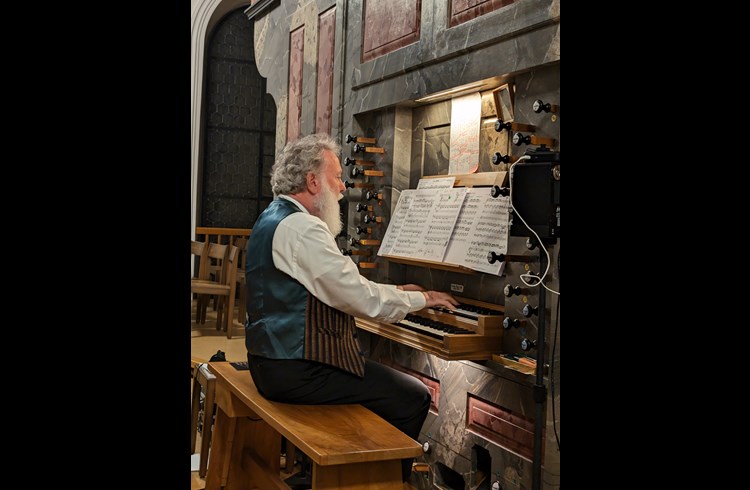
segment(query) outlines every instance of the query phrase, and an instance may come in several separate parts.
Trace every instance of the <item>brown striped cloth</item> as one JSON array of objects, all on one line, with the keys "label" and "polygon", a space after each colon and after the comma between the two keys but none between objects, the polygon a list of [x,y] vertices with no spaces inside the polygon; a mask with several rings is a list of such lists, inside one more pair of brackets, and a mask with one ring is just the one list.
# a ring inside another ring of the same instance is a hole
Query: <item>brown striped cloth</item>
[{"label": "brown striped cloth", "polygon": [[327,305],[308,293],[306,312],[304,347],[304,358],[336,367],[356,375],[360,378],[364,376],[364,356],[356,334],[356,329],[354,317]]}]

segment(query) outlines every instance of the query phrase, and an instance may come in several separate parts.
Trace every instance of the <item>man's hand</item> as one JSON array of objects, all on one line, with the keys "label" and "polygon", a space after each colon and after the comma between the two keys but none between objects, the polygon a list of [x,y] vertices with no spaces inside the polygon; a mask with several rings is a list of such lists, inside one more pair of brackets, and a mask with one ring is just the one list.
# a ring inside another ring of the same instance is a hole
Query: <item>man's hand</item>
[{"label": "man's hand", "polygon": [[436,291],[421,291],[425,295],[426,301],[426,307],[443,306],[451,310],[455,309],[455,307],[459,305],[459,302],[448,293]]},{"label": "man's hand", "polygon": [[424,290],[426,289],[421,286],[414,284],[404,284],[406,285],[397,286],[397,288],[402,290],[405,291],[426,291]]}]

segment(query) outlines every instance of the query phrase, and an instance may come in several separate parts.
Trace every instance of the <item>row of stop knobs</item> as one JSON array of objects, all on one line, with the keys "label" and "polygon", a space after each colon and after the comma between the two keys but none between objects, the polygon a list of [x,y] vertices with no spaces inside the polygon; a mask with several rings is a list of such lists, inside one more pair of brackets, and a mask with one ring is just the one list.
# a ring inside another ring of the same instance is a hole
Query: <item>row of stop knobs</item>
[{"label": "row of stop knobs", "polygon": [[[504,295],[508,298],[515,296],[525,296],[529,294],[529,290],[520,286],[514,286],[508,283],[503,290]],[[503,320],[503,328],[507,330],[513,328],[525,327],[528,320],[515,318],[510,316],[505,316]],[[533,306],[529,304],[525,304],[522,309],[522,313],[525,318],[531,318],[531,317],[539,314],[539,310],[538,306]],[[523,351],[528,351],[537,347],[537,342],[526,337],[522,337],[520,345]]]},{"label": "row of stop knobs", "polygon": [[[517,146],[526,145],[542,145],[551,148],[555,146],[556,140],[552,138],[537,136],[536,134],[524,135],[522,131],[534,133],[537,129],[536,125],[513,122],[506,122],[499,118],[495,121],[495,131],[500,132],[504,131],[513,132],[511,139],[511,143]],[[538,99],[534,101],[532,109],[535,113],[547,112],[558,113],[558,105],[546,103]],[[501,163],[513,163],[518,160],[518,157],[513,157],[509,154],[504,155],[496,151],[492,157],[492,163],[498,165]]]}]

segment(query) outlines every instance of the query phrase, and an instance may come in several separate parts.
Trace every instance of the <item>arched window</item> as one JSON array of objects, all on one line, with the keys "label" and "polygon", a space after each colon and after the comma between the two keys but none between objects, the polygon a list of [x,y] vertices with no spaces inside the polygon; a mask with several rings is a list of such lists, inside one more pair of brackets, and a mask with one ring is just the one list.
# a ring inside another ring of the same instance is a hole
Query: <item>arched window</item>
[{"label": "arched window", "polygon": [[251,228],[260,213],[272,199],[270,184],[270,171],[274,160],[275,140],[276,108],[272,97],[266,93],[266,80],[259,74],[254,59],[253,36],[254,22],[248,20],[242,9],[237,9],[221,20],[212,34],[206,50],[206,78],[203,108],[204,126],[204,145],[200,189],[200,206],[198,226],[213,227]]}]

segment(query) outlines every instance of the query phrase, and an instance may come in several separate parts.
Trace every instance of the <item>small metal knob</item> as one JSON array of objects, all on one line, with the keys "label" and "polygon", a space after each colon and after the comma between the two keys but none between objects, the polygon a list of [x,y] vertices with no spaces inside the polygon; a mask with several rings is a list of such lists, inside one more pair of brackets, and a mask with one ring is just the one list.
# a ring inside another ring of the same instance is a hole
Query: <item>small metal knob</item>
[{"label": "small metal knob", "polygon": [[537,344],[538,343],[527,338],[523,338],[521,341],[521,346],[522,350],[527,351],[532,350],[530,349],[536,348]]},{"label": "small metal knob", "polygon": [[496,254],[493,250],[488,253],[487,259],[490,264],[494,264],[497,260],[502,261],[505,259],[505,254]]},{"label": "small metal knob", "polygon": [[498,165],[501,163],[509,163],[510,161],[510,155],[503,155],[499,152],[495,152],[495,153],[492,158],[492,163],[496,165]]},{"label": "small metal knob", "polygon": [[538,306],[531,306],[530,304],[526,304],[523,308],[522,311],[523,315],[528,318],[534,315],[538,315]]},{"label": "small metal knob", "polygon": [[506,187],[500,187],[496,185],[492,185],[494,186],[491,189],[491,197],[496,198],[500,196],[507,197],[510,193],[510,189]]},{"label": "small metal knob", "polygon": [[535,113],[548,112],[552,109],[552,105],[549,103],[544,103],[542,100],[538,99],[533,102],[532,109]]},{"label": "small metal knob", "polygon": [[512,138],[512,143],[516,145],[516,146],[520,146],[523,144],[527,144],[527,145],[531,143],[531,139],[530,136],[525,136],[521,133],[515,132]]},{"label": "small metal knob", "polygon": [[504,129],[510,131],[512,126],[510,122],[504,123],[501,119],[497,119],[495,123],[495,130],[496,132],[500,132]]}]

